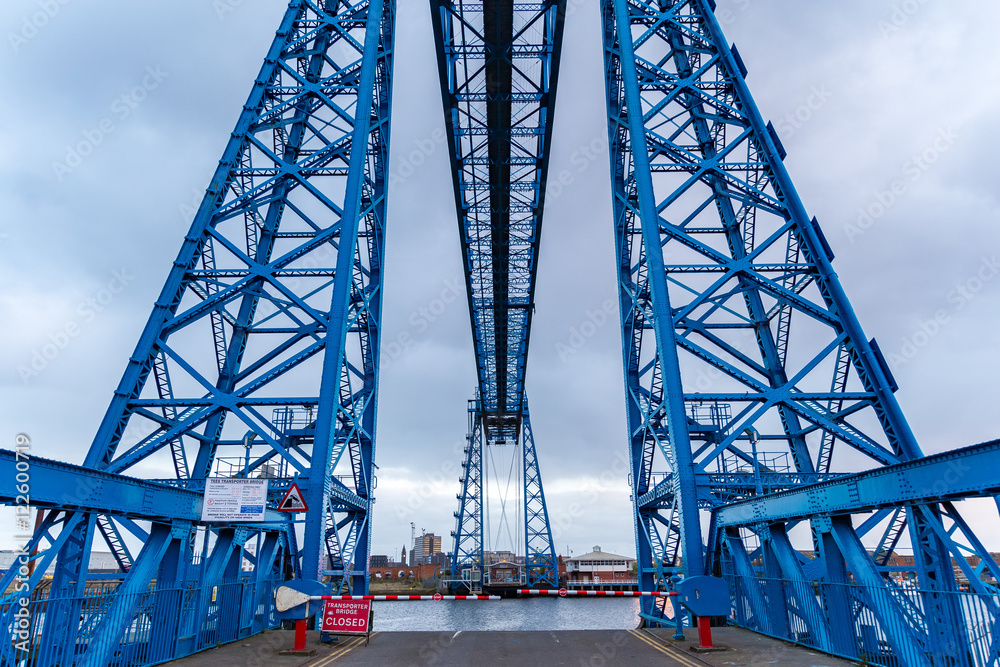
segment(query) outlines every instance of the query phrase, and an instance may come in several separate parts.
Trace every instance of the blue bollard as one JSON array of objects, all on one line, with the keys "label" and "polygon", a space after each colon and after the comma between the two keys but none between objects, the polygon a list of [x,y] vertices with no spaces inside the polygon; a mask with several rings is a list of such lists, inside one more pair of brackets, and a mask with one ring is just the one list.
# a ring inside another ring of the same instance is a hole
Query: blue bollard
[{"label": "blue bollard", "polygon": [[[675,633],[672,638],[679,641],[686,639],[683,632],[683,617],[679,597],[674,597],[671,601],[674,610],[675,628]],[[676,584],[682,580],[680,576],[675,575],[669,578],[671,592],[676,590]]]}]

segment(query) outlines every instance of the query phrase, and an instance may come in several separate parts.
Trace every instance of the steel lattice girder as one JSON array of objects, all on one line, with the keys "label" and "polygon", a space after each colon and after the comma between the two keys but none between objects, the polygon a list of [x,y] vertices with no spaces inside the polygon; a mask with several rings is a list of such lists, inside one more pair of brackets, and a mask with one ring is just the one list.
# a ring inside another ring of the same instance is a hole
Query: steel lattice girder
[{"label": "steel lattice girder", "polygon": [[431,0],[431,5],[451,159],[478,374],[480,402],[492,421],[511,428],[523,409],[525,368],[533,309],[538,252],[562,39],[565,0],[548,0],[529,4],[503,0],[479,2]]},{"label": "steel lattice girder", "polygon": [[[602,4],[627,408],[641,588],[661,587],[682,556],[685,571],[696,575],[706,571],[698,506],[716,506],[747,496],[747,479],[734,479],[734,489],[716,482],[747,469],[773,473],[776,454],[789,458],[788,472],[824,475],[839,472],[834,466],[868,467],[918,459],[922,454],[893,396],[895,385],[877,345],[865,336],[831,266],[832,254],[815,219],[809,219],[782,163],[784,151],[773,128],[763,121],[746,85],[742,60],[727,44],[708,0],[604,0]],[[955,582],[938,518],[909,516],[911,539],[920,556],[922,584],[934,590],[954,590]],[[927,615],[956,622],[955,611],[933,599]],[[672,494],[657,485],[657,476],[670,479]],[[669,515],[659,510],[670,499]]]},{"label": "steel lattice girder", "polygon": [[[348,3],[291,0],[242,114],[81,469],[39,462],[44,474],[33,478],[33,491],[59,506],[79,509],[52,513],[28,545],[44,568],[56,561],[51,594],[71,600],[83,597],[92,538],[99,532],[127,571],[123,592],[147,587],[164,555],[182,541],[177,577],[199,577],[202,591],[240,573],[247,538],[283,533],[282,554],[300,557],[287,519],[271,526],[212,525],[219,568],[192,569],[197,504],[195,492],[206,477],[244,475],[271,477],[279,487],[296,477],[309,504],[301,559],[290,566],[312,578],[330,573],[337,587],[366,590],[373,466],[395,2],[388,0]],[[88,662],[101,665],[120,628],[108,623],[83,636],[77,614],[47,616],[45,643],[76,648],[78,635],[89,648]],[[174,472],[174,479],[146,482],[123,476],[141,463]],[[67,474],[97,487],[76,495],[74,503],[61,500]],[[134,560],[123,542],[123,530],[146,543]],[[253,462],[224,467],[226,447]],[[331,477],[338,463],[348,474]],[[307,391],[288,396],[290,385]],[[152,522],[149,531],[135,521]]]},{"label": "steel lattice girder", "polygon": [[454,514],[456,521],[456,528],[451,535],[455,541],[451,556],[452,578],[459,578],[463,569],[478,569],[481,574],[485,562],[484,545],[484,506],[483,497],[485,482],[483,478],[483,423],[476,401],[471,401],[468,412],[469,425],[464,452],[466,456],[462,464],[462,475],[459,481],[462,486],[461,492],[458,496],[459,508]]},{"label": "steel lattice girder", "polygon": [[[347,452],[355,510],[346,541],[358,546],[357,558],[366,562],[368,539],[367,506],[371,488],[385,203],[385,162],[388,150],[389,78],[391,74],[393,3],[372,2],[320,11],[310,3],[293,1],[176,263],[86,462],[119,473],[169,446],[182,463],[192,443],[197,448],[191,478],[210,476],[221,445],[239,443],[243,430],[258,441],[253,469],[300,476],[309,507],[302,564],[314,577],[325,568],[317,561],[324,538],[328,497],[338,483],[322,481]],[[191,338],[200,326],[214,361],[198,366],[194,354],[172,340]],[[307,380],[315,388],[313,396],[276,397],[272,388],[291,378]],[[336,577],[354,576],[363,587],[365,567],[350,569],[354,554],[340,554]],[[116,456],[122,434],[140,420],[138,442]]]},{"label": "steel lattice girder", "polygon": [[529,416],[526,409],[522,425],[522,441],[523,505],[525,528],[525,556],[526,582],[530,589],[544,583],[554,588],[559,586],[558,564],[536,452]]},{"label": "steel lattice girder", "polygon": [[[491,445],[485,437],[484,417],[477,401],[470,401],[469,428],[460,481],[463,491],[458,495],[459,510],[455,512],[456,528],[452,533],[455,543],[451,556],[453,578],[459,578],[462,570],[470,569],[485,573],[486,568],[484,532],[486,503],[483,495],[487,490],[483,467],[485,455],[484,448]],[[526,584],[532,586],[543,583],[555,587],[559,585],[558,565],[530,421],[530,415],[525,410],[519,435],[521,450],[524,526],[524,544]]]},{"label": "steel lattice girder", "polygon": [[[33,481],[30,498],[33,508],[77,511],[149,521],[165,521],[198,522],[201,517],[202,493],[142,479],[104,472],[32,456],[29,461]],[[18,495],[16,476],[17,454],[0,449],[0,503],[13,505]],[[285,521],[279,513],[268,510],[266,517],[267,522],[280,524]]]},{"label": "steel lattice girder", "polygon": [[[723,548],[720,565],[731,570],[742,582],[735,594],[736,608],[758,608],[758,615],[739,619],[743,625],[786,639],[794,639],[785,619],[795,616],[810,627],[810,638],[822,650],[859,658],[858,642],[844,630],[847,621],[858,614],[846,600],[835,599],[848,589],[823,589],[830,618],[806,608],[814,602],[812,580],[845,586],[848,571],[861,586],[853,604],[876,619],[896,660],[904,664],[935,664],[930,656],[949,656],[955,665],[974,664],[961,638],[967,635],[967,621],[956,598],[933,589],[920,592],[920,608],[886,574],[904,569],[885,565],[908,520],[928,527],[979,596],[980,620],[995,628],[1000,626],[1000,612],[995,589],[983,582],[984,575],[1000,580],[1000,568],[950,501],[978,497],[994,498],[1000,490],[1000,473],[995,466],[1000,454],[1000,442],[994,441],[843,477],[840,479],[750,499],[717,508],[713,515],[717,543]],[[812,520],[819,547],[815,560],[807,561],[784,546],[789,527],[804,519]],[[767,592],[756,583],[759,574],[750,562],[762,557],[768,582],[783,581],[796,592],[797,605],[789,607],[786,589],[769,584]],[[890,516],[877,550],[864,547],[860,538],[882,524]],[[750,534],[760,541],[761,550],[747,555],[743,542]],[[925,610],[944,608],[950,615],[937,617]],[[1000,659],[995,643],[988,664]],[[863,515],[857,529],[851,515]],[[974,566],[968,556],[979,556]]]},{"label": "steel lattice girder", "polygon": [[831,481],[788,490],[719,507],[715,513],[716,526],[721,529],[733,526],[745,526],[849,514],[860,514],[890,507],[933,504],[972,497],[993,497],[1000,494],[1000,470],[995,466],[1000,457],[1000,440],[942,453],[911,461],[875,469]]},{"label": "steel lattice girder", "polygon": [[[135,559],[129,556],[123,579],[106,609],[94,608],[100,596],[87,598],[80,595],[47,595],[43,632],[31,649],[35,665],[43,666],[72,663],[79,658],[86,665],[106,665],[125,644],[121,636],[133,617],[138,599],[152,588],[159,591],[184,588],[199,600],[195,613],[180,618],[180,606],[160,605],[150,616],[147,662],[153,663],[185,655],[206,646],[197,646],[197,636],[211,628],[217,631],[222,623],[232,622],[220,613],[212,620],[207,612],[215,587],[239,576],[241,560],[250,561],[254,571],[242,574],[255,584],[247,597],[230,605],[238,609],[257,609],[267,604],[265,582],[284,574],[283,564],[293,547],[293,534],[286,523],[265,526],[245,525],[238,528],[220,528],[211,551],[205,554],[207,563],[219,563],[219,567],[193,568],[201,577],[192,581],[192,523],[178,519],[164,524],[161,514],[142,516],[143,503],[128,513],[151,521],[149,532],[121,514],[107,519],[108,525],[120,524],[143,544]],[[56,558],[65,558],[65,546],[79,539],[79,535],[93,535],[93,526],[101,517],[83,510],[53,510],[47,513],[37,532],[22,549],[22,563],[33,563],[33,574],[18,587],[11,588],[19,568],[11,567],[0,580],[4,591],[13,591],[2,600],[6,608],[0,620],[8,628],[20,606],[13,601],[34,590],[46,577]],[[0,645],[0,664],[18,664],[27,654],[8,641]],[[257,537],[256,555],[243,550],[244,544]],[[55,562],[57,576],[66,576],[68,568]],[[240,628],[232,625],[229,630],[235,640]],[[260,625],[248,629],[252,633],[267,629]],[[120,483],[130,486],[131,479]],[[43,460],[42,480],[46,470]],[[99,484],[108,480],[98,477]]]},{"label": "steel lattice girder", "polygon": [[[815,484],[845,477],[848,473],[837,473],[759,472],[755,474],[751,472],[729,472],[725,473],[701,473],[697,475],[699,494],[699,506],[703,509],[713,509],[717,507],[725,507],[734,502],[758,495],[778,493],[806,485]],[[675,478],[673,474],[665,474],[659,482],[648,492],[636,500],[636,504],[643,509],[651,508],[668,509],[672,506],[674,499]]]},{"label": "steel lattice girder", "polygon": [[[896,387],[877,345],[866,338],[832,269],[832,253],[816,220],[809,218],[782,163],[785,150],[752,101],[739,53],[728,47],[708,0],[602,0],[612,173],[631,468],[641,589],[661,587],[680,562],[692,575],[727,568],[750,583],[736,598],[762,631],[792,639],[789,617],[799,618],[822,649],[857,656],[846,635],[857,609],[873,613],[897,661],[915,646],[922,665],[943,654],[961,666],[972,660],[956,640],[964,620],[954,598],[953,558],[979,593],[988,592],[979,575],[1000,572],[952,500],[997,493],[996,442],[924,459],[892,394]],[[278,488],[297,476],[309,502],[301,570],[312,579],[325,570],[342,589],[366,588],[375,425],[394,17],[394,0],[347,3],[292,0],[225,154],[82,468],[38,460],[32,490],[41,505],[53,507],[25,549],[38,564],[30,588],[56,565],[42,645],[61,652],[47,663],[73,662],[78,646],[89,646],[83,664],[106,664],[130,618],[135,592],[192,577],[197,492],[206,477],[220,474],[224,448],[246,446],[248,459],[239,474],[275,474]],[[524,378],[565,2],[432,2],[480,384],[472,420],[453,565],[483,564],[482,446],[507,434],[523,437],[527,563],[542,581],[555,570],[554,553],[524,394]],[[282,553],[297,554],[295,532],[285,524],[217,526],[198,580],[195,622],[207,619],[213,589],[252,559],[258,583],[280,566]],[[99,533],[127,573],[101,624],[85,628],[79,621],[89,553]],[[923,592],[919,609],[886,580],[886,558],[908,528]],[[854,598],[822,593],[830,623],[820,617],[812,583],[846,584],[850,575],[863,586]],[[789,530],[808,518],[818,558],[808,562],[791,547]],[[124,476],[141,463],[172,466],[175,479],[151,481]],[[180,618],[157,614],[153,633],[178,640]],[[277,386],[312,379],[315,392],[287,397]],[[698,508],[713,509],[706,557]],[[85,485],[69,502],[61,494],[69,476]],[[256,534],[264,547],[251,557],[243,545]],[[883,536],[872,553],[860,540],[870,534]],[[126,532],[144,544],[138,554],[129,553]],[[332,475],[339,463],[350,468],[347,483]],[[179,643],[152,661],[185,652]],[[858,476],[840,468],[876,466]],[[995,631],[1000,608],[986,608]],[[10,646],[3,645],[0,660],[13,663]],[[875,512],[856,527],[851,515]],[[17,492],[0,485],[0,502]],[[953,480],[954,464],[971,468]],[[4,452],[0,472],[14,463]],[[5,591],[16,569],[0,580]]]},{"label": "steel lattice girder", "polygon": [[479,384],[466,455],[452,557],[453,572],[472,566],[484,571],[484,509],[483,448],[497,442],[522,442],[525,555],[529,580],[556,583],[555,555],[524,393],[525,371],[532,317],[538,254],[566,0],[549,0],[532,4],[500,0],[477,2],[430,0],[448,137]]}]

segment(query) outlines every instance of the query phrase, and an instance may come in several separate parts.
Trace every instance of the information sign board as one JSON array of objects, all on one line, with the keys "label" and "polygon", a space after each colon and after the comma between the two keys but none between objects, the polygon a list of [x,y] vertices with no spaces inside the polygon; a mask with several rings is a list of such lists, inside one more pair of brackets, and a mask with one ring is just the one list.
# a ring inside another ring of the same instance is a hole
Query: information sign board
[{"label": "information sign board", "polygon": [[264,521],[266,504],[268,483],[268,479],[207,478],[202,511],[202,521],[247,522]]},{"label": "information sign board", "polygon": [[322,631],[340,635],[367,635],[370,630],[369,624],[371,607],[371,600],[332,600],[325,603]]}]

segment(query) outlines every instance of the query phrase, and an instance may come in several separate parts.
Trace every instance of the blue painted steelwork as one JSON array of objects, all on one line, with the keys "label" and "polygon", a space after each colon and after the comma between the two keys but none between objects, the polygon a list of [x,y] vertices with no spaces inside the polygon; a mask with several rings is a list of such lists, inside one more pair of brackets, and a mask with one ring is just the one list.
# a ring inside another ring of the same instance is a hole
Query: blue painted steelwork
[{"label": "blue painted steelwork", "polygon": [[[31,479],[44,481],[40,484],[32,484],[30,500],[33,508],[48,510],[81,510],[119,517],[147,520],[198,522],[201,516],[202,493],[118,474],[114,474],[36,457],[19,457],[13,452],[0,449],[0,474],[6,475],[0,482],[0,501],[14,505],[18,493],[16,477],[18,460],[27,461]],[[271,521],[280,521],[280,515],[272,512]]]},{"label": "blue painted steelwork", "polygon": [[[736,618],[740,623],[763,632],[857,659],[863,657],[878,664],[938,664],[935,657],[950,656],[948,664],[994,665],[1000,661],[1000,646],[995,643],[963,642],[962,638],[977,633],[970,625],[973,615],[980,631],[995,636],[1000,629],[1000,605],[995,587],[985,582],[1000,580],[1000,568],[950,501],[975,497],[995,498],[1000,489],[1000,442],[995,441],[867,471],[832,481],[742,501],[716,509],[713,519],[721,534],[721,567],[733,584],[734,605],[745,612]],[[953,592],[930,589],[911,593],[888,575],[905,571],[882,557],[885,536],[876,551],[865,547],[859,538],[891,514],[886,534],[899,530],[897,520],[902,508],[931,528],[948,550],[956,571],[960,571],[975,595],[956,597]],[[787,538],[787,525],[805,518],[820,526],[821,548],[815,559],[803,564]],[[837,587],[825,588],[827,612],[810,608],[817,602],[812,582],[847,584],[847,570],[863,588],[851,592],[852,604]],[[845,623],[858,616],[858,607],[868,616],[867,630],[857,630],[861,643],[854,641],[854,632],[844,634]],[[935,608],[958,609],[957,622],[930,617],[926,611]],[[755,532],[761,548],[749,554],[741,528]],[[943,647],[938,639],[943,625],[955,641]],[[851,515],[876,514],[856,529]],[[883,637],[884,645],[864,639],[867,632]],[[763,557],[764,573],[750,562]]]},{"label": "blue painted steelwork", "polygon": [[[527,412],[524,383],[537,271],[537,261],[562,40],[565,0],[546,0],[541,2],[430,0],[449,145],[478,376],[477,411],[469,430],[470,446],[522,443],[524,520],[528,583],[553,582],[554,551]],[[454,571],[482,569],[485,480],[482,475],[483,451],[467,452],[452,556]]]},{"label": "blue painted steelwork", "polygon": [[[1000,494],[1000,469],[996,465],[1000,458],[1000,440],[986,443],[870,470],[830,481],[806,485],[757,498],[753,497],[718,508],[714,513],[717,527],[721,529],[733,526],[741,526],[872,512],[904,505],[923,506],[976,497],[992,498]],[[984,566],[990,565],[1000,575],[1000,567],[990,560]]]},{"label": "blue painted steelwork", "polygon": [[454,544],[451,554],[452,579],[460,579],[473,591],[481,591],[485,559],[484,514],[483,443],[483,422],[477,401],[470,401],[468,413],[469,426],[464,451],[465,459],[462,463],[461,491],[458,495],[459,509],[454,513],[456,528],[451,534]]},{"label": "blue painted steelwork", "polygon": [[534,300],[537,261],[563,30],[564,0],[524,3],[502,0],[479,2],[430,0],[454,181],[455,195],[477,365],[479,398],[489,428],[505,428],[511,436],[524,407],[524,378]]},{"label": "blue painted steelwork", "polygon": [[[272,603],[274,591],[282,582],[281,578],[260,580],[250,575],[243,575],[238,580],[221,584],[216,589],[216,600],[209,603],[206,619],[195,622],[194,607],[197,599],[193,582],[183,582],[125,595],[117,582],[92,583],[82,598],[76,601],[81,623],[80,644],[86,646],[97,633],[114,605],[132,610],[126,620],[127,630],[111,655],[98,664],[102,667],[132,667],[169,661],[178,654],[178,644],[193,648],[184,652],[207,649],[266,630],[276,629],[280,625]],[[31,651],[16,650],[5,655],[3,664],[18,667],[22,665],[72,665],[75,647],[43,642],[44,624],[50,610],[64,602],[43,589],[25,608],[28,621],[25,643]]]},{"label": "blue painted steelwork", "polygon": [[[894,397],[896,387],[877,345],[865,336],[832,268],[832,253],[816,220],[808,216],[782,163],[785,153],[772,126],[763,120],[746,85],[743,59],[725,41],[711,0],[602,0],[609,128],[630,455],[641,589],[666,588],[668,576],[680,569],[690,575],[717,573],[723,558],[730,558],[742,576],[750,576],[759,561],[771,578],[796,579],[799,567],[783,536],[795,523],[782,520],[741,530],[721,525],[725,505],[764,492],[764,481],[777,475],[773,461],[787,458],[789,488],[866,467],[887,466],[918,459],[923,455]],[[922,649],[929,655],[963,655],[955,641],[965,621],[950,592],[957,589],[950,557],[968,553],[991,559],[953,507],[932,504],[916,511],[901,495],[880,519],[855,528],[820,519],[810,522],[817,553],[836,542],[841,552],[806,566],[812,577],[835,577],[839,561],[856,577],[883,581],[879,565],[908,529],[920,585],[928,591],[918,615],[929,628]],[[857,545],[877,527],[885,532],[872,556]],[[764,624],[781,636],[787,622],[777,608]],[[762,589],[751,594],[752,604],[785,598]],[[707,541],[703,540],[701,510],[712,510]],[[905,618],[903,609],[880,609],[885,618]],[[644,611],[655,620],[662,612],[649,601]],[[827,487],[849,491],[848,482],[828,481]],[[812,603],[801,599],[792,605],[801,611]],[[831,635],[822,628],[811,627],[815,637]],[[903,473],[906,483],[918,483],[914,473]],[[750,545],[765,542],[763,553]]]},{"label": "blue painted steelwork", "polygon": [[[768,634],[775,634],[768,627],[769,617],[758,612],[766,607],[753,607],[747,602],[750,591],[767,589],[786,602],[784,623],[790,631],[787,640],[855,660],[864,659],[868,665],[941,665],[962,664],[960,659],[952,660],[944,656],[928,657],[919,643],[898,645],[881,631],[882,624],[906,624],[904,619],[883,616],[874,600],[889,594],[881,587],[871,590],[856,582],[839,582],[745,577],[729,574],[732,608],[731,615],[737,624]],[[997,664],[995,649],[995,623],[988,608],[1000,604],[1000,596],[983,596],[970,593],[955,592],[946,594],[960,610],[967,622],[958,641],[966,648],[971,664],[984,667]],[[928,592],[912,587],[896,587],[892,594],[909,607],[919,607]],[[812,629],[826,627],[833,630],[832,649]],[[844,618],[833,605],[848,606],[854,610],[849,623],[843,623]],[[811,604],[808,609],[798,607],[798,600],[818,599],[825,601],[825,606]]]},{"label": "blue painted steelwork", "polygon": [[559,574],[551,528],[542,483],[529,416],[526,411],[523,423],[522,434],[523,513],[525,525],[525,563],[526,584],[533,588],[543,584],[553,587],[559,587]]},{"label": "blue painted steelwork", "polygon": [[[720,32],[712,0],[601,0],[629,441],[640,589],[666,588],[675,573],[724,575],[730,583],[734,618],[747,628],[882,665],[1000,665],[1000,569],[953,502],[1000,492],[998,442],[924,458],[893,396],[896,386],[876,342],[867,340],[831,266],[832,253],[816,220],[809,218],[782,163],[785,152],[772,126],[764,122],[746,86],[744,62]],[[235,131],[82,467],[30,458],[32,503],[47,512],[14,567],[1,578],[0,623],[17,640],[26,613],[28,645],[0,643],[0,663],[107,665],[156,663],[273,627],[272,584],[287,577],[328,575],[337,591],[366,592],[372,495],[395,2],[292,0]],[[524,386],[565,2],[431,0],[480,385],[471,409],[452,570],[475,588],[485,573],[485,448],[516,443],[520,452],[526,583],[557,585],[557,567]],[[267,477],[271,504],[295,481],[310,504],[300,537],[292,521],[269,510],[261,523],[201,523],[200,498],[209,477]],[[122,570],[109,581],[86,576],[94,538],[105,541]],[[19,454],[0,451],[0,504],[17,502]],[[794,550],[790,532],[808,520],[814,547],[810,555]],[[911,567],[892,562],[893,551],[908,538],[915,557]],[[139,465],[173,471],[168,479],[138,479]],[[662,624],[665,609],[645,600],[642,618]],[[911,574],[919,588],[905,589],[893,577]],[[956,571],[970,584],[972,594],[958,595]]]},{"label": "blue painted steelwork", "polygon": [[[221,642],[263,629],[243,622],[243,610],[272,602],[256,593],[262,582],[299,573],[313,579],[328,575],[335,590],[367,592],[375,434],[395,0],[339,1],[291,0],[225,152],[81,468],[36,460],[32,486],[40,505],[54,508],[26,547],[39,565],[24,594],[34,595],[42,573],[55,562],[41,640],[86,665],[106,665],[124,639],[153,580],[158,589],[185,588],[184,607],[162,601],[150,632],[161,661],[205,647],[200,627],[211,626]],[[272,481],[271,503],[295,479],[309,504],[300,539],[290,518],[270,511],[263,524],[202,524],[200,494],[208,477],[257,477]],[[106,541],[123,569],[115,596],[98,617],[82,618],[79,610],[87,593],[89,557],[95,538]],[[125,476],[158,467],[169,480],[144,481]],[[229,587],[249,576],[257,584],[250,591]],[[131,538],[143,544],[134,558],[125,547]],[[0,662],[12,665],[9,644]]]},{"label": "blue painted steelwork", "polygon": [[[461,585],[477,592],[488,582],[486,572],[485,533],[487,522],[485,497],[487,481],[484,466],[488,446],[503,446],[496,441],[503,434],[485,429],[482,409],[477,401],[469,401],[469,428],[460,482],[463,488],[458,496],[459,508],[455,513],[456,528],[451,534],[455,541],[451,556],[452,577]],[[544,584],[557,588],[559,584],[558,566],[530,421],[530,417],[526,409],[516,445],[520,449],[523,493],[520,504],[524,519],[524,544],[524,563],[525,584],[533,586]]]}]

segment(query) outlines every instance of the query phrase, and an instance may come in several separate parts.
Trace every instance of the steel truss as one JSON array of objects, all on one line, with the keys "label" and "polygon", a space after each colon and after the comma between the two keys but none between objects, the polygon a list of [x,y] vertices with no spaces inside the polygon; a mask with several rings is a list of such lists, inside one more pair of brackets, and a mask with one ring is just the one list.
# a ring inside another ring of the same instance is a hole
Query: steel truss
[{"label": "steel truss", "polygon": [[[39,664],[109,665],[134,638],[138,594],[175,586],[195,590],[197,603],[156,613],[148,645],[160,647],[145,660],[157,662],[204,648],[204,627],[221,628],[227,615],[269,604],[263,582],[288,576],[329,577],[335,591],[367,592],[375,433],[395,0],[292,0],[223,156],[82,467],[40,466],[32,487],[53,508],[26,548],[37,565],[25,595],[33,595],[49,565],[55,565],[41,641],[62,651]],[[309,505],[301,545],[292,522],[270,511],[264,524],[202,524],[197,498],[209,477],[268,477],[271,506],[295,480]],[[88,562],[95,539],[106,541],[123,570],[112,603],[99,615],[79,613],[81,601],[88,592]],[[249,578],[262,585],[238,599],[223,599],[220,586]],[[228,641],[266,628],[239,622]],[[162,470],[166,479],[140,480],[151,470]],[[3,664],[16,664],[5,642]],[[5,590],[17,569],[11,569],[0,583]]]},{"label": "steel truss", "polygon": [[[878,665],[1000,665],[1000,595],[985,579],[1000,580],[1000,569],[954,503],[1000,493],[998,442],[925,458],[893,396],[896,386],[876,343],[866,338],[831,266],[833,255],[816,220],[809,218],[783,165],[784,148],[751,99],[742,59],[725,41],[711,0],[601,0],[633,505],[641,591],[664,590],[675,573],[722,575],[730,581],[734,619],[756,630]],[[154,664],[275,626],[271,586],[286,577],[330,577],[335,592],[366,593],[372,500],[395,0],[292,0],[242,115],[82,467],[31,457],[31,503],[44,512],[18,563],[0,579],[0,591],[25,578],[3,601],[1,620],[11,637],[28,623],[32,649],[0,644],[0,664]],[[454,572],[485,570],[485,448],[519,443],[527,584],[557,585],[557,568],[524,387],[565,2],[431,0],[478,371],[477,400],[472,402],[452,565]],[[260,523],[207,524],[201,520],[201,493],[209,477],[269,478],[268,510]],[[105,542],[121,569],[98,594],[86,573],[95,540]],[[301,530],[272,506],[294,481],[304,490],[309,509]],[[0,452],[0,503],[17,502],[20,453]],[[651,624],[664,622],[666,608],[644,597],[643,615]],[[813,540],[808,555],[793,549],[790,534],[800,526]],[[892,553],[907,542],[915,555],[911,568],[893,563]],[[893,577],[912,574],[918,587],[904,590]],[[969,582],[971,594],[957,594],[956,570]]]},{"label": "steel truss", "polygon": [[[519,3],[508,0],[430,0],[445,113],[478,376],[477,415],[469,434],[488,443],[515,442],[524,435],[524,498],[533,505],[524,515],[529,576],[552,580],[543,563],[556,563],[533,442],[527,422],[524,382],[534,298],[538,254],[566,0]],[[463,476],[453,558],[455,567],[476,557],[482,565],[483,480],[472,475],[470,467]]]},{"label": "steel truss", "polygon": [[[919,610],[892,606],[892,595],[872,602],[883,619],[913,618],[925,628],[921,655],[957,656],[964,619],[950,594],[957,589],[951,561],[972,553],[993,562],[954,508],[930,504],[918,510],[897,497],[892,513],[853,529],[849,519],[810,521],[817,558],[805,566],[806,557],[788,550],[788,522],[750,521],[742,531],[719,524],[719,512],[738,499],[817,482],[849,488],[843,472],[916,460],[923,455],[893,395],[896,386],[876,343],[866,338],[832,268],[833,254],[816,220],[809,218],[783,165],[784,150],[772,126],[764,122],[746,86],[744,65],[735,47],[729,49],[715,16],[713,0],[602,0],[602,8],[628,426],[641,590],[663,589],[672,573],[720,573],[725,560],[746,577],[759,575],[757,543],[765,543],[763,562],[767,576],[806,581],[852,575],[867,585],[884,584],[885,558],[907,529],[917,559],[916,575],[926,593]],[[767,632],[793,638],[778,609],[785,597],[760,589],[751,598],[769,603]],[[885,532],[871,556],[858,539],[877,529]],[[652,623],[662,620],[663,610],[647,600],[643,611]],[[830,623],[854,629],[848,605]],[[699,510],[712,511],[706,547]],[[830,636],[811,624],[812,637]],[[799,610],[816,602],[805,595]],[[977,578],[976,591],[988,592]],[[833,541],[841,552],[830,556]]]},{"label": "steel truss", "polygon": [[544,584],[554,587],[559,585],[558,566],[529,416],[527,409],[513,441],[507,439],[506,433],[486,428],[486,419],[478,401],[469,401],[469,428],[462,466],[461,491],[458,495],[459,509],[454,514],[457,529],[451,533],[456,542],[451,555],[451,566],[454,580],[474,591],[479,591],[488,579],[487,533],[486,496],[488,492],[488,474],[484,463],[489,459],[487,447],[515,446],[521,473],[519,483],[521,491],[520,509],[524,524],[523,542],[524,556],[523,568],[525,584],[534,585]]}]

